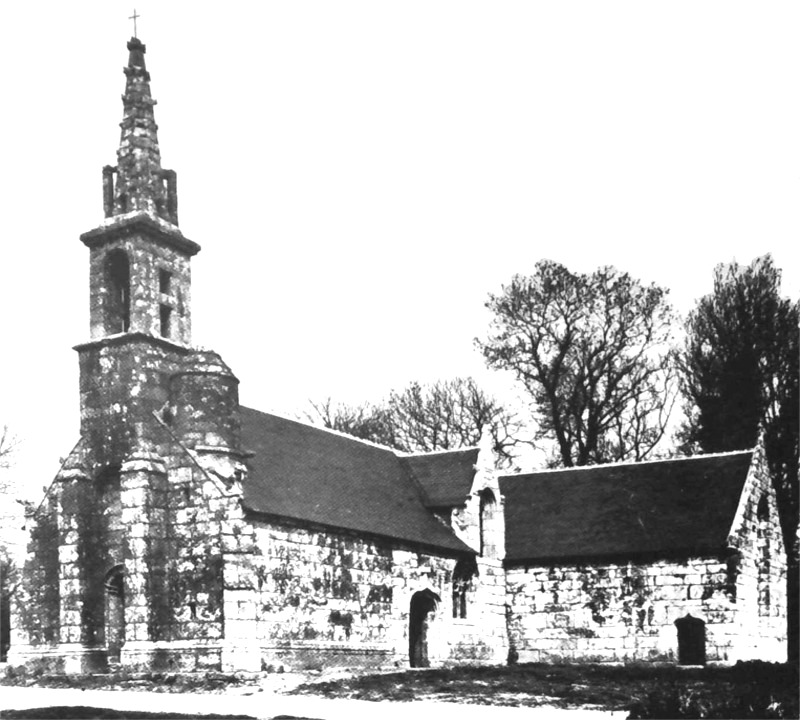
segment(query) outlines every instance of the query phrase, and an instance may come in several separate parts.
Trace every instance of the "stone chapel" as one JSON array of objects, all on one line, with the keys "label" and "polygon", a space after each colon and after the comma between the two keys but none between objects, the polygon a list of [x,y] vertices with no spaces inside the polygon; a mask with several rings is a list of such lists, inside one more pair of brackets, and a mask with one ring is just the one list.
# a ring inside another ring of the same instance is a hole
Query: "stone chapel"
[{"label": "stone chapel", "polygon": [[332,665],[420,667],[446,663],[500,663],[509,660],[659,660],[692,664],[754,658],[781,660],[785,654],[785,556],[771,485],[760,448],[716,456],[499,477],[488,439],[476,448],[411,455],[238,404],[238,380],[219,355],[191,344],[191,259],[201,248],[179,230],[176,173],[162,167],[143,42],[130,39],[117,165],[102,168],[103,222],[80,237],[90,256],[90,339],[76,346],[80,375],[80,435],[30,522],[30,546],[13,607],[9,663],[38,663],[55,672],[127,670],[241,670]]}]

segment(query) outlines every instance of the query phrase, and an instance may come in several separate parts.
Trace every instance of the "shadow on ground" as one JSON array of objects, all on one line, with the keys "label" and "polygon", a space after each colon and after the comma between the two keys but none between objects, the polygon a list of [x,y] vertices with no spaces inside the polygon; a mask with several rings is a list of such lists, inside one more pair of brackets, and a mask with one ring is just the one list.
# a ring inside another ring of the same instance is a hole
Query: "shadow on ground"
[{"label": "shadow on ground", "polygon": [[639,665],[624,666],[532,663],[500,667],[461,667],[387,673],[302,684],[293,693],[319,695],[330,698],[409,701],[432,700],[478,704],[532,707],[552,705],[564,708],[587,707],[610,710],[628,710],[630,718],[798,718],[798,666],[777,663],[747,662],[730,667],[694,667]]},{"label": "shadow on ground", "polygon": [[[55,706],[49,707],[0,711],[0,717],[4,720],[152,720],[156,719],[165,720],[198,720],[198,714],[182,714],[133,711],[122,711],[109,708],[102,708],[82,706]],[[256,720],[253,716],[245,715],[237,715],[203,714],[201,720]],[[294,716],[280,715],[275,717],[271,720],[314,720],[316,719]]]},{"label": "shadow on ground", "polygon": [[[589,708],[627,712],[630,718],[798,718],[798,666],[778,663],[748,662],[729,667],[691,667],[640,665],[617,666],[582,664],[523,664],[507,666],[442,668],[371,674],[320,674],[312,681],[309,675],[290,678],[283,674],[228,675],[217,673],[186,675],[171,674],[64,676],[9,672],[0,682],[10,685],[118,690],[141,690],[164,693],[218,694],[247,695],[262,691],[370,701],[432,701],[491,706]],[[59,718],[65,720],[84,718],[168,718],[176,715],[117,711],[101,708],[42,708],[0,712],[0,719],[23,718]],[[240,715],[208,715],[223,720],[248,717]]]},{"label": "shadow on ground", "polygon": [[[197,720],[197,714],[182,714],[151,712],[114,710],[110,708],[102,708],[82,706],[54,706],[48,707],[0,711],[0,717],[4,720],[147,720],[155,719],[169,720]],[[213,714],[202,716],[204,720],[257,720],[251,716],[243,715],[226,715]]]}]

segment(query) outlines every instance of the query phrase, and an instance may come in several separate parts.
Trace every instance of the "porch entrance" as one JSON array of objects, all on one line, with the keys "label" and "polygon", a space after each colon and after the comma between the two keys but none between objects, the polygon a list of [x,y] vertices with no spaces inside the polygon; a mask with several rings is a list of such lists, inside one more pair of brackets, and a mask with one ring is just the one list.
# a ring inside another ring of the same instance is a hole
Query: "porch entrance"
[{"label": "porch entrance", "polygon": [[428,646],[428,632],[430,622],[440,600],[439,596],[427,589],[416,593],[411,597],[409,620],[409,661],[411,667],[429,667]]}]

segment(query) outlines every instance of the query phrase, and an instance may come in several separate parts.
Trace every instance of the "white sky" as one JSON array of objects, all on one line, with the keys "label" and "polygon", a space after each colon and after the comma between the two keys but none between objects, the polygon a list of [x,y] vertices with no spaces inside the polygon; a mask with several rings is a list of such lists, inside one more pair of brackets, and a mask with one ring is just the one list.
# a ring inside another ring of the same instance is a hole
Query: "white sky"
[{"label": "white sky", "polygon": [[[528,274],[542,257],[585,272],[607,263],[668,288],[680,313],[710,289],[714,264],[773,252],[787,295],[800,296],[798,191],[800,187],[799,2],[436,2],[194,2],[135,0],[152,80],[164,167],[177,170],[181,230],[204,248],[193,262],[194,343],[218,350],[240,379],[242,403],[287,414],[305,408],[307,398],[373,399],[407,383],[472,374],[491,389],[498,387],[472,344],[488,325],[484,301],[516,272]],[[3,249],[0,274],[4,351],[0,356],[0,423],[9,423],[23,441],[15,471],[32,496],[51,479],[78,433],[77,357],[71,346],[88,338],[88,252],[77,237],[102,221],[101,167],[116,160],[131,2],[30,2],[4,4],[2,153]]]}]

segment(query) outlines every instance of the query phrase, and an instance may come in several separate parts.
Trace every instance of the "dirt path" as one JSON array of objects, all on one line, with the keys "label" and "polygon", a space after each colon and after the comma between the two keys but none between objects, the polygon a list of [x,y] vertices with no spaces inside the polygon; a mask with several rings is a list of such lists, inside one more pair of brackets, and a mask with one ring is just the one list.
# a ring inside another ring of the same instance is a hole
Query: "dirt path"
[{"label": "dirt path", "polygon": [[239,688],[236,693],[212,694],[203,693],[179,694],[123,690],[89,690],[0,686],[0,708],[11,709],[79,705],[120,710],[204,714],[243,714],[266,720],[280,716],[319,720],[408,720],[409,716],[442,720],[593,720],[603,718],[623,719],[627,713],[588,709],[567,710],[550,706],[531,708],[499,707],[423,701],[404,703],[321,698],[312,696],[290,696],[252,688]]}]

